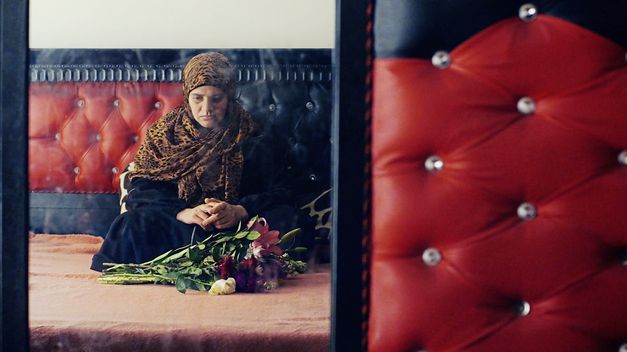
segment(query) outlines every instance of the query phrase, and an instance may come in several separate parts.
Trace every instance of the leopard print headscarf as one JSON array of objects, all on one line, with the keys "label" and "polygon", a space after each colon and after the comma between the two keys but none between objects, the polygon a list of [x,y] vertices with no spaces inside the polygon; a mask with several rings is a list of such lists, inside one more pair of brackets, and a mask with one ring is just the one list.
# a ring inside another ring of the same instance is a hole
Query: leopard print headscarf
[{"label": "leopard print headscarf", "polygon": [[[243,156],[240,144],[253,132],[254,124],[251,115],[235,101],[235,86],[232,76],[232,67],[227,58],[219,53],[211,52],[196,55],[188,62],[183,71],[183,85],[184,103],[162,117],[151,126],[135,157],[135,166],[129,177],[140,177],[152,180],[177,182],[179,198],[184,199],[188,206],[192,207],[203,203],[205,198],[216,198],[232,203],[238,203],[238,192],[243,166]],[[195,121],[187,100],[190,92],[194,89],[205,84],[222,89],[228,95],[228,104],[222,127],[206,130]]]}]

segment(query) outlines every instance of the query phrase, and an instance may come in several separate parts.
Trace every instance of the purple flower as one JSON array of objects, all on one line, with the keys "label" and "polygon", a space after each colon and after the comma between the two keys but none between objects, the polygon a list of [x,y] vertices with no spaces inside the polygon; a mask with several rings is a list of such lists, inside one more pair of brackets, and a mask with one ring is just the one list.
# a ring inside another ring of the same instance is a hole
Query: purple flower
[{"label": "purple flower", "polygon": [[247,259],[240,262],[238,266],[238,271],[234,275],[236,283],[236,290],[239,292],[253,292],[257,291],[258,285],[260,281],[256,270],[258,263],[256,259],[254,257]]}]

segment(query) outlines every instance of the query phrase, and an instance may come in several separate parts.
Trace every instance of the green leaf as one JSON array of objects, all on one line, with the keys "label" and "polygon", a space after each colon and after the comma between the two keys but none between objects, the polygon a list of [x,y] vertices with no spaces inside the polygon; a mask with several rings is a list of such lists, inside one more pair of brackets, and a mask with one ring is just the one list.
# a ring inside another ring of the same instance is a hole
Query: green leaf
[{"label": "green leaf", "polygon": [[205,256],[201,263],[201,266],[211,266],[216,262],[214,259],[212,254],[211,253],[207,253],[206,258]]},{"label": "green leaf", "polygon": [[307,248],[305,247],[296,247],[292,250],[295,252],[306,252],[307,250]]},{"label": "green leaf", "polygon": [[282,244],[286,243],[289,240],[295,236],[303,232],[300,228],[297,228],[290,231],[283,236],[282,237],[278,243],[279,245]]},{"label": "green leaf", "polygon": [[182,267],[189,267],[193,265],[193,262],[191,261],[187,261],[180,263],[179,266]]},{"label": "green leaf", "polygon": [[187,287],[186,279],[185,279],[181,276],[176,279],[175,286],[178,291],[184,294],[186,293]]},{"label": "green leaf", "polygon": [[242,225],[242,221],[239,221],[237,231],[236,229],[236,233],[240,232]]},{"label": "green leaf", "polygon": [[258,232],[256,231],[252,231],[245,237],[249,240],[253,241],[260,237],[262,235]]},{"label": "green leaf", "polygon": [[219,243],[223,243],[229,240],[230,239],[232,238],[228,237],[225,237],[227,236],[223,237],[213,242],[213,243],[217,244]]},{"label": "green leaf", "polygon": [[190,260],[194,262],[197,262],[202,259],[201,251],[196,247],[192,247],[194,248],[190,248],[188,255],[187,255]]},{"label": "green leaf", "polygon": [[250,232],[245,230],[240,232],[239,232],[234,235],[234,238],[237,239],[241,239],[248,236]]},{"label": "green leaf", "polygon": [[180,273],[176,272],[167,272],[169,273],[165,274],[166,277],[171,279],[174,280],[178,280],[180,276],[181,277]]},{"label": "green leaf", "polygon": [[215,246],[212,251],[212,255],[214,259],[215,263],[216,262],[221,258],[221,252],[219,247],[217,246]]},{"label": "green leaf", "polygon": [[194,267],[189,269],[189,274],[193,276],[197,276],[202,274],[202,269],[201,269],[197,267]]}]

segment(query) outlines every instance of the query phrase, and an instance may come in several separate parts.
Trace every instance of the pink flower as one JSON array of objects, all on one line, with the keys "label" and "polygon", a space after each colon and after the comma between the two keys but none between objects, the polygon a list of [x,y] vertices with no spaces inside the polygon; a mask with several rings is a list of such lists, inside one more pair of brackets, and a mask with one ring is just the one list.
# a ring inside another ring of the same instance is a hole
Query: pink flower
[{"label": "pink flower", "polygon": [[248,228],[252,231],[256,231],[260,233],[260,237],[253,241],[251,245],[253,256],[258,259],[269,255],[272,253],[278,255],[282,254],[281,248],[277,245],[280,241],[279,236],[279,231],[274,230],[270,230],[267,221],[263,218],[258,218],[254,223],[252,220],[248,224]]},{"label": "pink flower", "polygon": [[269,231],[269,226],[265,218],[261,217],[254,217],[248,222],[247,227],[250,231],[256,231],[263,234],[264,233]]}]

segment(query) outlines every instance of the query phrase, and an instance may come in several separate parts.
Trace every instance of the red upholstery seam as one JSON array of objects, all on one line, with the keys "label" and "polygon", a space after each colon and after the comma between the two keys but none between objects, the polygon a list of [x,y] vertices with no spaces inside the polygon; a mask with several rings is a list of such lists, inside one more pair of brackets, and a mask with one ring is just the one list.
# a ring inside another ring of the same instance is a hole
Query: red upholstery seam
[{"label": "red upholstery seam", "polygon": [[362,308],[362,323],[361,327],[362,331],[362,350],[367,352],[368,348],[369,301],[370,280],[371,234],[371,199],[372,194],[371,189],[371,142],[372,98],[373,56],[373,18],[374,0],[369,0],[366,6],[366,46],[365,44],[366,54],[365,101],[364,162],[363,204],[362,241],[362,288],[361,292]]}]

